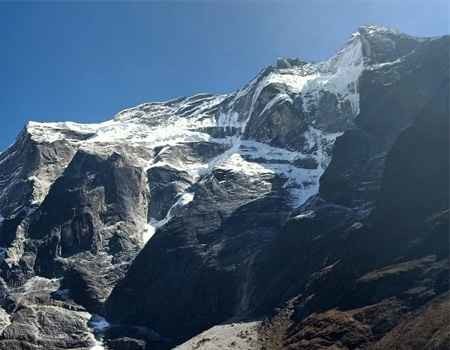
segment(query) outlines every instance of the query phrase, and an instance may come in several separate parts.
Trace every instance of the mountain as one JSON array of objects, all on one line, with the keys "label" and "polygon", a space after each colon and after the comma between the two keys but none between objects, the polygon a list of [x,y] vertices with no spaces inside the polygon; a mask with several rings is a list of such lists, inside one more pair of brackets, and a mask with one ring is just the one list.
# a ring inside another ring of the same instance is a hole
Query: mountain
[{"label": "mountain", "polygon": [[448,309],[449,243],[449,145],[450,37],[418,38],[378,26],[361,27],[335,56],[317,64],[284,57],[262,71],[248,85],[228,95],[200,94],[157,103],[147,103],[122,111],[111,120],[96,124],[29,122],[14,145],[0,155],[0,244],[2,248],[0,268],[0,349],[167,349],[180,345],[180,349],[238,348],[248,349],[447,349],[450,343],[446,313]]}]

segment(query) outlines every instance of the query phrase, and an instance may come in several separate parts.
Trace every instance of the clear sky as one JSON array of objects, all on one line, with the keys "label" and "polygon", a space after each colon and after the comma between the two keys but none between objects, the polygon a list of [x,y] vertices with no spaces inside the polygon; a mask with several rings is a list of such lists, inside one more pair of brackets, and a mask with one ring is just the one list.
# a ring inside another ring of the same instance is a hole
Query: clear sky
[{"label": "clear sky", "polygon": [[0,102],[0,150],[5,149],[28,120],[94,122],[108,119],[122,109],[145,102],[204,92],[224,93],[235,90],[251,79],[263,67],[272,63],[280,56],[298,57],[308,60],[317,60],[329,57],[363,24],[379,24],[392,27],[411,34],[425,36],[449,34],[449,0],[357,0],[235,1],[231,0],[122,2],[90,1],[68,2],[7,2],[0,0],[0,77],[1,81]]}]

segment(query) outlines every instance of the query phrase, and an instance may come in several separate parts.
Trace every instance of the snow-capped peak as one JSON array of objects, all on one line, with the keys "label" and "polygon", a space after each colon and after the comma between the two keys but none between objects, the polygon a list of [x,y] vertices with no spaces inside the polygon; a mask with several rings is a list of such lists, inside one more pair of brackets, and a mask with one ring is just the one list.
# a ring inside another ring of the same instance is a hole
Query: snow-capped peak
[{"label": "snow-capped peak", "polygon": [[371,35],[378,34],[384,34],[388,33],[393,34],[400,34],[400,32],[396,29],[389,28],[384,26],[369,24],[371,25],[367,25],[361,26],[359,28],[359,33],[363,32],[364,33]]},{"label": "snow-capped peak", "polygon": [[263,90],[271,85],[283,86],[287,92],[283,95],[276,96],[277,100],[288,100],[294,95],[300,95],[303,100],[304,111],[313,119],[323,96],[327,93],[333,94],[338,100],[338,109],[342,110],[346,109],[346,105],[350,103],[352,118],[356,117],[359,112],[358,80],[364,69],[364,64],[362,44],[358,33],[334,56],[327,61],[316,63],[308,63],[298,60],[279,59],[277,64],[270,69],[264,71],[247,87],[239,92],[239,96],[253,91],[252,104],[248,115],[250,119],[255,109],[255,104]]},{"label": "snow-capped peak", "polygon": [[[178,98],[164,102],[145,103],[119,112],[112,120],[94,124],[29,122],[26,129],[32,140],[41,144],[50,144],[58,141],[70,145],[73,149],[100,154],[123,151],[145,170],[162,162],[154,158],[160,149],[174,149],[175,158],[163,160],[171,167],[188,172],[195,181],[218,167],[228,167],[231,171],[248,172],[247,176],[254,176],[255,172],[262,174],[277,174],[287,178],[287,185],[298,199],[294,204],[299,205],[318,191],[320,177],[331,160],[331,150],[335,140],[353,121],[359,113],[359,81],[362,73],[373,64],[366,57],[372,46],[367,37],[394,33],[387,28],[367,26],[355,33],[339,52],[328,60],[317,63],[308,63],[298,59],[279,58],[276,64],[265,69],[253,80],[242,89],[228,95],[199,94],[189,97]],[[280,121],[270,122],[280,106],[288,106],[292,112],[288,118],[300,119],[302,126],[295,136],[305,141],[297,141],[294,148],[281,144],[273,144],[271,137],[257,137],[258,132],[268,120],[267,128],[276,128]],[[222,149],[222,154],[211,152],[211,156],[192,154],[180,154],[178,150],[191,148],[196,144],[205,144],[212,149]],[[44,198],[51,182],[40,179],[40,173],[29,173],[27,177],[34,176],[33,186],[41,186],[39,200]],[[44,171],[53,182],[52,174],[60,174],[67,163],[61,163],[61,169]],[[304,168],[301,164],[306,158],[310,168]],[[273,158],[272,155],[277,153],[284,156]],[[10,156],[6,151],[0,159]],[[385,39],[391,44],[392,38]],[[3,188],[8,188],[9,181]]]}]

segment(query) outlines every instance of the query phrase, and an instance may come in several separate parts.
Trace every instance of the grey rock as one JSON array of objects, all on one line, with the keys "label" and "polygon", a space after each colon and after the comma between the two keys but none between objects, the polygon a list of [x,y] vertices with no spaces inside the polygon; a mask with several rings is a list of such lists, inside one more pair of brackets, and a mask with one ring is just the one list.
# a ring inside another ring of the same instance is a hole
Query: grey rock
[{"label": "grey rock", "polygon": [[108,346],[113,350],[145,350],[146,346],[146,345],[145,341],[135,339],[127,337],[123,337],[125,338],[120,338],[112,340],[108,343]]}]

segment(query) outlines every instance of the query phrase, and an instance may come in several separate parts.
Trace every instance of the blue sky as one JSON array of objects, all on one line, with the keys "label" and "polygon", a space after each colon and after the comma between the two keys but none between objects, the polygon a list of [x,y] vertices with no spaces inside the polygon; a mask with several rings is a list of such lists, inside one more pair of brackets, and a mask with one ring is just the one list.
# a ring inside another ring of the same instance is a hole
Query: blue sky
[{"label": "blue sky", "polygon": [[272,1],[187,1],[181,1],[117,2],[0,2],[0,75],[2,84],[0,96],[0,151],[8,146],[28,120],[47,121],[69,120],[83,122],[101,121],[109,118],[122,109],[147,101],[160,100],[202,92],[224,93],[237,89],[253,77],[259,70],[275,61],[278,56],[300,57],[309,60],[318,60],[331,56],[361,24],[377,24],[390,26],[411,34],[429,36],[449,33],[449,0],[322,0]]}]

